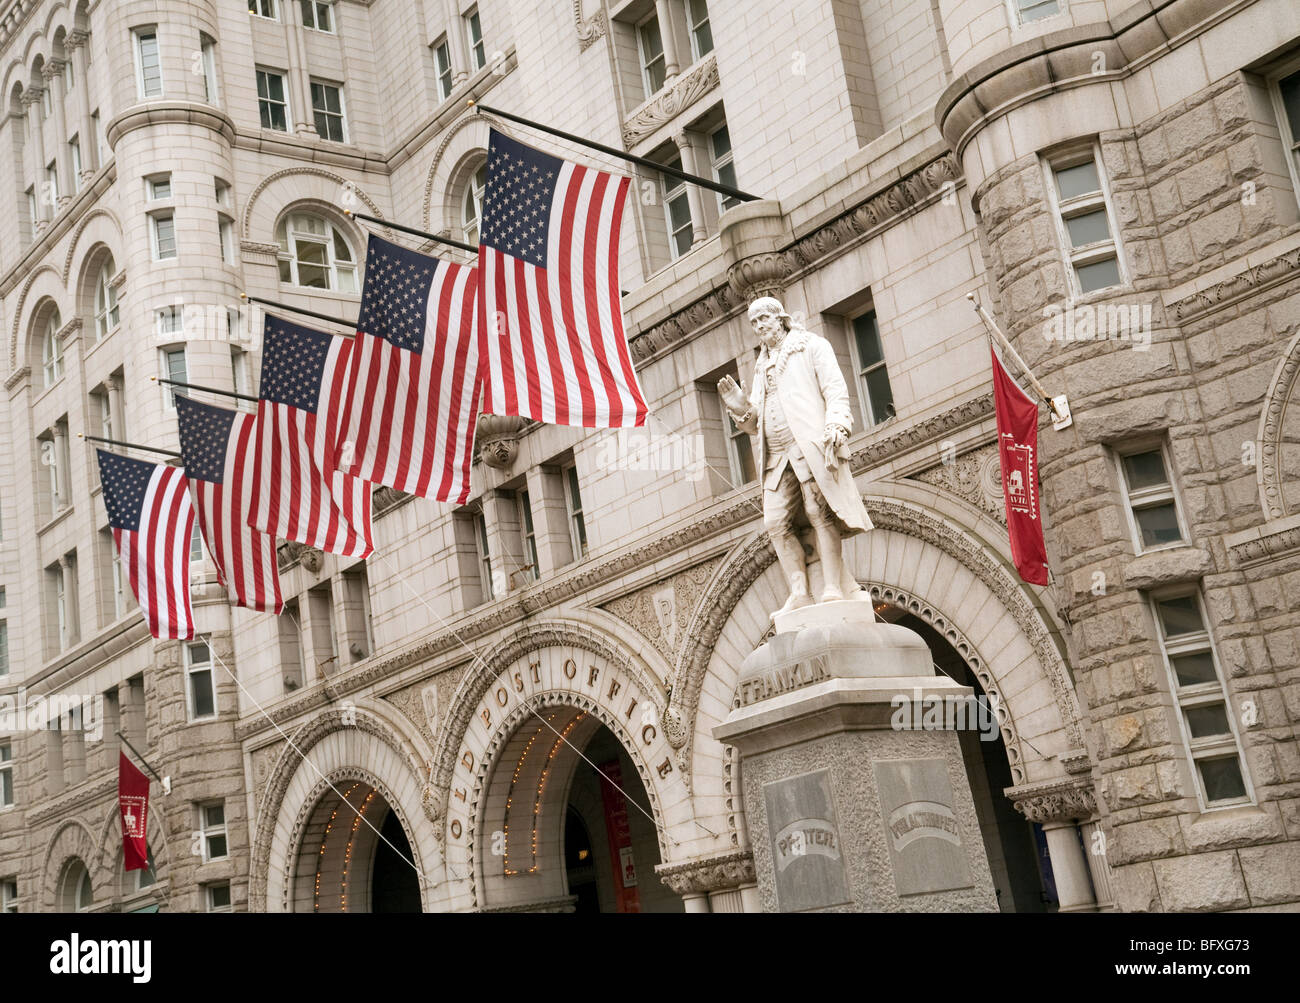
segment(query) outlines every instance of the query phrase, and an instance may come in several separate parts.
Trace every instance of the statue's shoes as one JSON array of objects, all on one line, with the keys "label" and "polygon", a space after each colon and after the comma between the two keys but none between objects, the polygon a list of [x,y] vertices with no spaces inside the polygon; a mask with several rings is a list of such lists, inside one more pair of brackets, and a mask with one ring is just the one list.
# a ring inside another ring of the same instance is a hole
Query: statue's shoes
[{"label": "statue's shoes", "polygon": [[824,589],[820,602],[841,601],[844,597],[842,592],[838,587],[830,586]]},{"label": "statue's shoes", "polygon": [[785,603],[777,613],[782,614],[813,604],[813,600],[810,595],[804,593],[800,594],[791,594]]}]

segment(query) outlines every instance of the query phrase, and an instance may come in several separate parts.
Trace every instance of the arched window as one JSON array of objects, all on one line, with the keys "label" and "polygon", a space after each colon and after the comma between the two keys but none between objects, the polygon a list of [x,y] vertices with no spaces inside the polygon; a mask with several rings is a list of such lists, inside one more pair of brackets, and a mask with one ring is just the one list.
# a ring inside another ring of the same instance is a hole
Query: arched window
[{"label": "arched window", "polygon": [[93,906],[93,887],[88,870],[82,859],[74,859],[65,870],[59,893],[59,909],[65,912],[86,912]]},{"label": "arched window", "polygon": [[469,243],[477,243],[479,239],[483,194],[486,181],[486,163],[482,163],[466,183],[462,206],[462,227],[465,241]]},{"label": "arched window", "polygon": [[42,341],[42,357],[44,376],[44,386],[48,388],[54,385],[63,376],[63,349],[58,333],[62,325],[59,313],[56,308],[48,318]]},{"label": "arched window", "polygon": [[95,332],[96,342],[118,327],[119,321],[119,310],[116,290],[111,284],[114,266],[110,257],[101,268],[96,287],[94,303],[95,317]]},{"label": "arched window", "polygon": [[292,214],[280,223],[276,233],[279,243],[279,273],[281,282],[306,288],[325,289],[346,293],[357,292],[356,258],[343,232],[331,222],[319,216],[299,213]]}]

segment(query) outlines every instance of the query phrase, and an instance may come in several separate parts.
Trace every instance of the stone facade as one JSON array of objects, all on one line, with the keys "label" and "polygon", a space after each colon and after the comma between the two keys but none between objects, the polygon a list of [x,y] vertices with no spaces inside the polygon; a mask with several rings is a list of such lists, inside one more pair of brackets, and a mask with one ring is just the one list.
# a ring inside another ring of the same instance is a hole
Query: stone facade
[{"label": "stone facade", "polygon": [[[0,415],[13,448],[0,458],[0,565],[7,660],[0,696],[108,696],[102,738],[22,728],[0,736],[12,753],[14,806],[0,808],[0,882],[13,881],[19,910],[165,908],[261,910],[363,909],[404,898],[396,874],[417,874],[413,903],[427,910],[581,909],[588,878],[612,908],[610,812],[624,812],[641,905],[726,912],[759,907],[738,754],[710,737],[732,708],[740,662],[763,640],[782,585],[762,529],[757,485],[746,483],[711,388],[726,370],[749,380],[756,348],[743,316],[750,296],[773,291],[836,349],[854,396],[853,471],[876,528],[845,551],[884,616],[924,629],[938,665],[959,667],[996,704],[999,741],[965,756],[989,858],[1032,892],[998,886],[1004,910],[1037,903],[1036,837],[1049,855],[1060,909],[1192,910],[1296,907],[1300,610],[1300,211],[1275,81],[1300,51],[1300,23],[1290,0],[1062,0],[1060,13],[1020,27],[1003,0],[710,2],[707,41],[694,2],[334,2],[327,31],[303,24],[301,4],[259,0],[260,17],[233,3],[10,1],[0,4],[0,59],[9,103],[0,134],[0,326],[7,338]],[[728,171],[759,200],[724,210],[714,192],[674,189],[638,170],[624,224],[620,267],[630,346],[652,413],[646,429],[621,434],[485,419],[467,508],[377,492],[374,555],[363,564],[286,544],[280,562],[291,613],[278,619],[228,607],[210,562],[196,564],[197,631],[211,642],[215,714],[195,714],[192,653],[151,639],[129,595],[119,609],[93,461],[78,432],[177,449],[175,419],[159,386],[168,348],[184,345],[188,380],[235,390],[256,386],[258,330],[240,291],[349,319],[358,308],[341,245],[361,269],[366,235],[344,207],[473,242],[474,181],[493,116],[466,108],[468,97],[703,175]],[[1039,432],[1051,586],[1027,587],[1014,576],[1000,502],[986,336],[966,297],[980,295],[1047,389],[1070,395],[1074,426]],[[1199,594],[1250,796],[1228,808],[1205,804],[1150,599],[1169,588]],[[1046,159],[1095,149],[1123,285],[1074,295]],[[154,885],[123,874],[113,797],[118,728],[172,785],[154,789]],[[1138,553],[1116,451],[1163,442],[1186,542]],[[1045,315],[1070,305],[1150,308],[1149,344],[1045,339]],[[309,288],[283,226],[302,214],[331,227],[329,289]],[[873,312],[896,414],[871,416],[856,338]],[[312,88],[342,85],[343,142],[320,136]],[[663,26],[663,85],[643,72],[637,29],[653,13]],[[622,776],[619,807],[577,751],[585,743]],[[566,862],[568,808],[585,824],[592,864]],[[258,97],[258,71],[282,78],[284,129]],[[222,806],[227,854],[207,853],[203,808]],[[141,38],[157,38],[159,90],[141,77]],[[687,247],[675,245],[664,200],[688,211]],[[171,215],[177,253],[160,257],[156,220]],[[527,490],[536,556],[527,548],[518,501]],[[576,471],[586,547],[575,525],[570,470]],[[509,822],[520,798],[536,806],[533,823]],[[159,312],[185,307],[179,332]]]}]

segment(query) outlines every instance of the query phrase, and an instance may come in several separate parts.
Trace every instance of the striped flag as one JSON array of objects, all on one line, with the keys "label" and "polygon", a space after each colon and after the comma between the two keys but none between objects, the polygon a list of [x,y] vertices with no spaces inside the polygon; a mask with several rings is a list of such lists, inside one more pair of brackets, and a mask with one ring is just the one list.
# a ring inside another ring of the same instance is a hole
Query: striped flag
[{"label": "striped flag", "polygon": [[351,368],[337,448],[341,468],[348,474],[427,498],[464,504],[470,491],[470,472],[480,392],[475,305],[476,269],[415,252],[372,235],[369,239],[357,337],[351,352]]},{"label": "striped flag", "polygon": [[195,633],[189,590],[189,564],[194,515],[185,474],[180,468],[121,456],[101,449],[97,453],[103,496],[112,533],[122,565],[126,568],[131,588],[145,614],[152,636],[161,639],[190,639]]},{"label": "striped flag", "polygon": [[347,378],[352,339],[336,337],[269,315],[265,319],[262,364],[254,455],[254,493],[247,523],[256,530],[340,555],[364,557],[373,551],[370,484],[337,470],[334,451],[342,405],[347,395]]},{"label": "striped flag", "polygon": [[175,397],[181,447],[187,479],[194,495],[201,533],[214,560],[221,584],[227,589],[232,604],[279,614],[283,606],[279,580],[275,536],[254,530],[246,523],[254,489],[253,472],[256,420],[254,415],[196,402],[178,393]]},{"label": "striped flag", "polygon": [[647,408],[633,368],[624,330],[618,274],[619,242],[623,209],[630,180],[559,159],[491,130],[479,251],[479,327],[486,367],[484,413],[521,416],[553,424],[593,427],[629,427],[644,424]]}]

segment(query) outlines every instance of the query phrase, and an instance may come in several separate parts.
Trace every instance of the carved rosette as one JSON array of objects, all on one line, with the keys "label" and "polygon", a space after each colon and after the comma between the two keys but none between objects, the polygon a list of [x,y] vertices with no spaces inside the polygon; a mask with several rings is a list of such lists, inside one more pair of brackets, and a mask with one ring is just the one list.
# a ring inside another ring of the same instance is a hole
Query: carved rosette
[{"label": "carved rosette", "polygon": [[1092,783],[1087,777],[1079,776],[1006,789],[1005,794],[1012,799],[1015,809],[1031,821],[1042,823],[1057,821],[1085,821],[1098,815],[1095,792]]},{"label": "carved rosette", "polygon": [[732,889],[757,882],[752,852],[747,849],[717,856],[658,866],[654,869],[665,885],[677,895],[698,894]]},{"label": "carved rosette", "polygon": [[522,418],[484,414],[479,417],[476,439],[480,456],[487,465],[499,469],[508,469],[517,455],[520,434],[527,421]]}]

